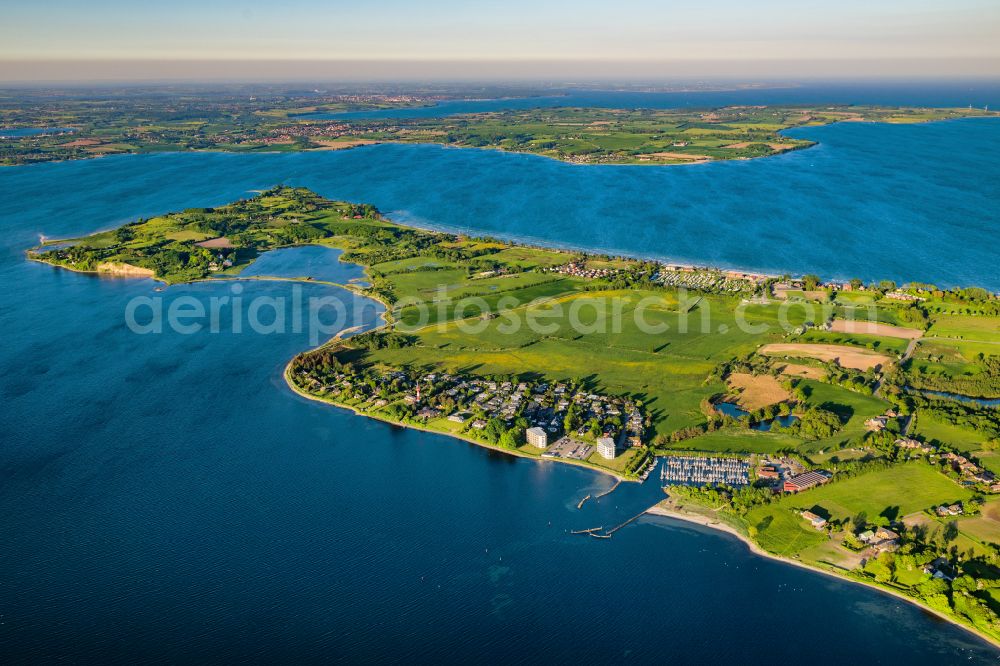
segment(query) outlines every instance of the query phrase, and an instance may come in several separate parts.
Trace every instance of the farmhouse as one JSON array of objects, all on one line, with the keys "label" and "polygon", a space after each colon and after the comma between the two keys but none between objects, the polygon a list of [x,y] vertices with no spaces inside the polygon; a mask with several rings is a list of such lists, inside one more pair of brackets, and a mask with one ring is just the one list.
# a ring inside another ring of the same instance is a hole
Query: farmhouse
[{"label": "farmhouse", "polygon": [[903,449],[917,450],[923,453],[931,453],[935,451],[935,448],[927,444],[922,443],[916,440],[908,438],[902,438],[895,441],[896,446]]},{"label": "farmhouse", "polygon": [[936,508],[936,514],[943,517],[948,516],[955,516],[963,514],[963,508],[961,503],[951,505],[941,505]]},{"label": "farmhouse", "polygon": [[885,416],[878,416],[867,419],[864,423],[867,430],[871,432],[879,432],[885,429],[889,419]]},{"label": "farmhouse", "polygon": [[809,522],[817,530],[823,529],[827,523],[826,519],[810,511],[806,510],[801,512],[801,516]]},{"label": "farmhouse", "polygon": [[874,537],[870,542],[876,550],[883,551],[894,550],[898,545],[899,535],[895,532],[887,528],[880,528],[875,531]]},{"label": "farmhouse", "polygon": [[780,478],[780,472],[772,465],[765,465],[757,468],[756,474],[758,478],[776,480]]}]

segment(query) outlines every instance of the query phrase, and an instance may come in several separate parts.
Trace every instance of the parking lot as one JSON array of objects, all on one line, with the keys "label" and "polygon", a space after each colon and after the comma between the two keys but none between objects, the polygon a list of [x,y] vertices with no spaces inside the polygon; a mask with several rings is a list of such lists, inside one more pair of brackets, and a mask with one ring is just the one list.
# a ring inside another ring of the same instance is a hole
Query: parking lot
[{"label": "parking lot", "polygon": [[583,460],[587,459],[593,451],[593,446],[581,441],[564,436],[549,446],[542,457],[554,457],[570,459]]}]

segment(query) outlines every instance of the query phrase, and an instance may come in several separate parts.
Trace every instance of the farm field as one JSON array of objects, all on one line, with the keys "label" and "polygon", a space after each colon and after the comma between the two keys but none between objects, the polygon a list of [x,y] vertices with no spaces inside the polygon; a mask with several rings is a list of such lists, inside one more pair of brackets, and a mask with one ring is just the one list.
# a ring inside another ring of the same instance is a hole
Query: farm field
[{"label": "farm field", "polygon": [[791,396],[774,375],[753,375],[746,373],[732,373],[728,378],[727,382],[730,388],[739,391],[737,402],[743,409],[750,411],[787,400]]},{"label": "farm field", "polygon": [[840,445],[865,432],[864,421],[869,417],[883,413],[889,407],[889,403],[879,397],[866,395],[841,387],[814,380],[804,380],[803,385],[807,395],[806,401],[807,405],[819,407],[835,413],[839,416],[843,424],[843,429],[829,438],[807,442],[806,449],[810,451],[819,451],[831,448],[839,448]]},{"label": "farm field", "polygon": [[764,346],[758,351],[762,354],[770,356],[812,358],[827,362],[835,362],[843,367],[864,370],[889,363],[891,359],[887,355],[877,353],[861,348],[842,345],[798,343],[777,343]]},{"label": "farm field", "polygon": [[922,339],[904,369],[908,383],[916,388],[944,391],[975,397],[991,398],[1000,397],[1000,337],[994,340],[968,340],[936,337]]},{"label": "farm field", "polygon": [[940,314],[933,317],[932,324],[927,333],[928,336],[954,338],[965,340],[976,340],[997,342],[1000,338],[1000,317]]},{"label": "farm field", "polygon": [[677,451],[686,451],[706,453],[725,453],[729,454],[742,453],[773,454],[788,451],[798,451],[803,440],[791,435],[730,428],[704,434],[694,438],[668,444],[663,447],[664,452]]},{"label": "farm field", "polygon": [[928,442],[944,444],[966,452],[978,450],[985,445],[988,439],[985,435],[972,429],[949,423],[927,412],[922,412],[917,415],[914,433]]},{"label": "farm field", "polygon": [[1000,500],[989,500],[984,504],[978,516],[958,518],[958,526],[961,533],[981,544],[1000,544]]},{"label": "farm field", "polygon": [[908,340],[922,337],[925,333],[919,329],[909,328],[870,321],[835,319],[830,324],[831,332],[869,335],[879,337],[895,337]]},{"label": "farm field", "polygon": [[928,372],[944,372],[950,374],[965,374],[976,371],[975,361],[980,354],[986,356],[1000,354],[1000,345],[993,341],[983,341],[935,338],[926,338],[921,340],[912,358],[912,366],[920,368]]},{"label": "farm field", "polygon": [[796,342],[805,343],[854,346],[865,348],[886,355],[903,355],[909,341],[898,337],[891,337],[862,333],[836,332],[810,329],[796,338]]},{"label": "farm field", "polygon": [[[544,378],[551,381],[576,379],[603,392],[630,395],[641,400],[654,416],[657,432],[668,432],[705,421],[699,403],[724,387],[719,381],[705,382],[714,366],[735,356],[748,354],[770,335],[745,333],[736,325],[730,299],[705,296],[699,312],[683,313],[671,293],[637,290],[570,293],[548,301],[502,311],[496,319],[452,321],[415,330],[416,344],[402,349],[369,350],[364,357],[367,363],[486,374],[505,374]],[[759,306],[746,311],[746,319],[755,323],[776,323],[777,307]]]},{"label": "farm field", "polygon": [[795,495],[790,495],[777,502],[779,506],[786,508],[819,506],[835,518],[842,519],[863,512],[871,519],[881,516],[891,520],[947,502],[965,501],[972,496],[970,492],[939,472],[936,468],[922,462],[913,462],[867,473]]}]

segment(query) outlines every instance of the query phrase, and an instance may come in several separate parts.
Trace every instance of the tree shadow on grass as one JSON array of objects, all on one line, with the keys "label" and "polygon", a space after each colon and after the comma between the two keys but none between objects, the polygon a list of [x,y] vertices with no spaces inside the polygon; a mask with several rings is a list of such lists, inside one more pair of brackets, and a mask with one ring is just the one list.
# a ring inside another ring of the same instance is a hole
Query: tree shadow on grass
[{"label": "tree shadow on grass", "polygon": [[898,518],[900,513],[900,506],[887,506],[879,515],[885,518],[891,523],[895,522]]},{"label": "tree shadow on grass", "polygon": [[854,409],[849,406],[831,402],[825,402],[819,405],[819,408],[829,411],[837,415],[841,422],[842,423],[847,423],[854,415]]}]

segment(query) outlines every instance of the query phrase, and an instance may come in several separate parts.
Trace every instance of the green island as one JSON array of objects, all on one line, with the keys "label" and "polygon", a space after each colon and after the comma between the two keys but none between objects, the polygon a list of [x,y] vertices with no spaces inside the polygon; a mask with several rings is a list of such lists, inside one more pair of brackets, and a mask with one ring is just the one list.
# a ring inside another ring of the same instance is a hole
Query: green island
[{"label": "green island", "polygon": [[1000,410],[988,400],[1000,396],[1000,297],[977,287],[941,289],[933,285],[823,281],[819,276],[769,275],[582,253],[418,229],[393,223],[369,205],[329,201],[303,188],[278,187],[229,205],[166,214],[82,238],[44,241],[28,257],[72,270],[152,277],[170,284],[235,276],[264,251],[308,243],[339,249],[341,260],[364,266],[370,286],[342,285],[385,304],[385,326],[349,337],[337,337],[290,360],[284,376],[295,393],[376,419],[448,435],[524,457],[585,466],[627,481],[646,477],[659,459],[666,499],[650,510],[732,532],[761,553],[891,592],[1000,644]]},{"label": "green island", "polygon": [[782,130],[840,122],[909,123],[998,114],[976,109],[932,109],[861,106],[737,106],[712,109],[662,109],[545,108],[515,111],[471,113],[441,117],[393,119],[333,118],[336,113],[426,106],[447,97],[439,94],[312,95],[283,91],[266,91],[256,95],[187,91],[165,104],[160,93],[139,91],[116,98],[39,95],[30,98],[0,92],[0,137],[6,127],[51,128],[51,132],[0,139],[0,166],[123,154],[180,151],[279,152],[345,149],[385,142],[437,144],[530,153],[575,163],[642,164],[666,165],[764,157],[811,146],[814,142],[782,135]]}]

